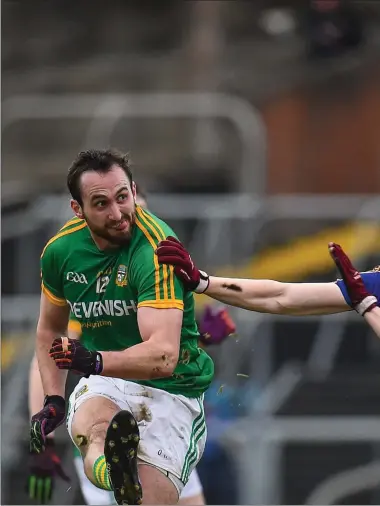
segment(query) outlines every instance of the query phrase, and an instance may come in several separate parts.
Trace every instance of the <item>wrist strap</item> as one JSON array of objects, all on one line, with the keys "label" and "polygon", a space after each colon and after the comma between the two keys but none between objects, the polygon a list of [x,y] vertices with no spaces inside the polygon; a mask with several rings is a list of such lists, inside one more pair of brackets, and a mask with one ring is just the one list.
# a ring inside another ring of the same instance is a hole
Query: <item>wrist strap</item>
[{"label": "wrist strap", "polygon": [[204,293],[207,289],[209,285],[209,277],[207,273],[203,271],[199,270],[200,276],[200,280],[198,285],[195,290],[195,292],[199,294]]},{"label": "wrist strap", "polygon": [[97,352],[96,351],[95,368],[95,374],[98,375],[103,371],[103,361],[101,353]]},{"label": "wrist strap", "polygon": [[368,311],[372,309],[373,309],[373,307],[377,306],[377,302],[378,302],[376,297],[372,295],[365,297],[359,304],[355,306],[355,310],[362,316]]}]

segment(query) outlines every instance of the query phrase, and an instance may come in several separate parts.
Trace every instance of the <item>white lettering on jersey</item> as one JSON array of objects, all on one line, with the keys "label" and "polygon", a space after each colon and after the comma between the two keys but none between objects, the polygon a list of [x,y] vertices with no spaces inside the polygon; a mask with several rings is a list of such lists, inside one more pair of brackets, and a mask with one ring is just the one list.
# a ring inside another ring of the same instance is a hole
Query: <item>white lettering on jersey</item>
[{"label": "white lettering on jersey", "polygon": [[87,280],[84,274],[72,272],[71,271],[67,273],[66,278],[67,280],[75,283],[88,284]]},{"label": "white lettering on jersey", "polygon": [[76,318],[80,319],[84,318],[88,319],[101,317],[105,315],[110,316],[115,316],[120,317],[129,315],[137,312],[137,306],[135,300],[103,300],[105,301],[77,302],[69,302],[71,309]]}]

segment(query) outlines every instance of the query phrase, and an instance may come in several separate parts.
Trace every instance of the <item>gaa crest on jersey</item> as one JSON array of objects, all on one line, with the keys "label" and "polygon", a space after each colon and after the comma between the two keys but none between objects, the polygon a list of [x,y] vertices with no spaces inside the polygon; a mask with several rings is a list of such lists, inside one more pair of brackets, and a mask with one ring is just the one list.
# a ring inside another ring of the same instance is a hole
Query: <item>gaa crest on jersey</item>
[{"label": "gaa crest on jersey", "polygon": [[115,281],[117,286],[118,286],[122,287],[127,285],[127,268],[125,265],[121,264],[120,264],[117,270],[116,280]]}]

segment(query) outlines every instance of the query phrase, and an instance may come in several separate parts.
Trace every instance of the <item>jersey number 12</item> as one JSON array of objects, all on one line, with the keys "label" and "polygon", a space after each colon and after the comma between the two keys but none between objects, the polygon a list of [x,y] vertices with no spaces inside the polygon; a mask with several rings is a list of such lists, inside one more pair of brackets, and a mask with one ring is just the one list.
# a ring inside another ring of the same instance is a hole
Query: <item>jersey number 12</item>
[{"label": "jersey number 12", "polygon": [[104,293],[108,284],[110,279],[109,276],[102,276],[98,278],[96,284],[96,293]]}]

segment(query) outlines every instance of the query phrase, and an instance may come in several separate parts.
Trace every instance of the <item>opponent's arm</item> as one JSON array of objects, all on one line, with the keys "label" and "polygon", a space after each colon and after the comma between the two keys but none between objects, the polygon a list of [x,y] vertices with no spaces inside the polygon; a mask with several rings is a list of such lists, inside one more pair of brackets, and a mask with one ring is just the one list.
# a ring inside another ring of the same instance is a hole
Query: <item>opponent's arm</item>
[{"label": "opponent's arm", "polygon": [[227,304],[253,311],[275,314],[295,315],[330,314],[350,310],[338,286],[334,283],[285,283],[269,280],[222,278],[210,276],[208,288],[203,293],[213,298]]},{"label": "opponent's arm", "polygon": [[173,265],[176,274],[184,284],[186,289],[205,294],[224,303],[253,311],[278,314],[299,315],[326,314],[345,311],[350,309],[336,283],[286,283],[270,280],[241,279],[210,277],[195,266],[188,252],[180,242],[173,237],[168,237],[167,240],[161,242],[156,251],[159,263]]}]

